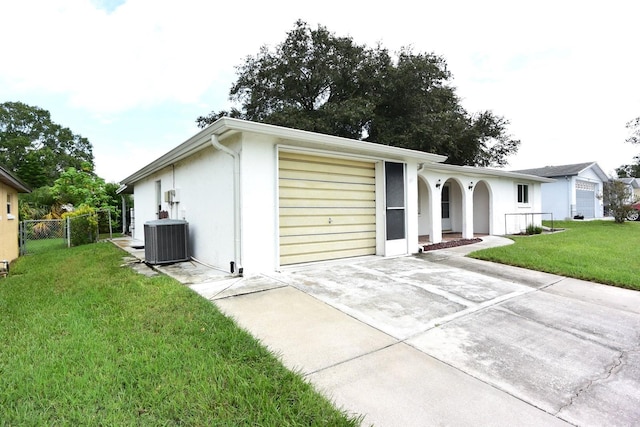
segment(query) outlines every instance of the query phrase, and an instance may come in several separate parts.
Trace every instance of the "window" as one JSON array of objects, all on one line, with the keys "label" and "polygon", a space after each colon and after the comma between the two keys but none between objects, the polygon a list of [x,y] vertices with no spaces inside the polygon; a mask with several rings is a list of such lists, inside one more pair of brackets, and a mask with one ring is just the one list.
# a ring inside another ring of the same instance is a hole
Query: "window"
[{"label": "window", "polygon": [[11,220],[15,219],[15,215],[11,212],[17,211],[14,207],[12,210],[13,200],[12,194],[7,194],[6,203],[7,220]]},{"label": "window", "polygon": [[156,212],[156,216],[161,219],[160,214],[162,210],[162,191],[161,180],[156,180],[155,183],[156,201],[155,199]]},{"label": "window", "polygon": [[520,204],[528,204],[529,202],[529,194],[528,187],[530,187],[526,184],[518,184],[517,187],[517,202]]},{"label": "window", "polygon": [[441,198],[441,218],[446,219],[450,218],[450,184],[446,184],[442,187]]},{"label": "window", "polygon": [[385,162],[385,177],[386,199],[386,218],[387,240],[396,240],[405,238],[405,203],[404,172],[404,163]]}]

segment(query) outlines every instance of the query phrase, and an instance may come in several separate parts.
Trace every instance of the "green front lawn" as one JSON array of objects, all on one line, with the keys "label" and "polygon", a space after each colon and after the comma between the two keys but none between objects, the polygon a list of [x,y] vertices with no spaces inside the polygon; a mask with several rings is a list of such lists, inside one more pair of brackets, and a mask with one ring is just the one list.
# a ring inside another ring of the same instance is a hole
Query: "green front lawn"
[{"label": "green front lawn", "polygon": [[298,375],[290,372],[270,353],[248,334],[219,312],[214,305],[174,280],[164,276],[148,278],[121,266],[124,252],[109,243],[100,243],[67,249],[51,250],[23,257],[13,264],[10,276],[0,280],[0,425],[133,425],[266,426],[357,425],[358,421],[337,410]]},{"label": "green front lawn", "polygon": [[618,225],[612,221],[554,221],[554,227],[566,229],[562,232],[530,236],[513,236],[516,244],[474,252],[470,256],[474,258],[486,260],[607,284],[640,290],[640,222],[626,222]]}]

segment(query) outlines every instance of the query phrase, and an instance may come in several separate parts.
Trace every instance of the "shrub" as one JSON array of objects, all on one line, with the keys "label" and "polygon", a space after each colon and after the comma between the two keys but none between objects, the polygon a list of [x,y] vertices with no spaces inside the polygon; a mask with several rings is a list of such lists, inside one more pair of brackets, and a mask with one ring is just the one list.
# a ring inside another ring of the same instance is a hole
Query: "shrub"
[{"label": "shrub", "polygon": [[65,219],[69,217],[70,235],[71,246],[77,246],[90,243],[95,243],[98,239],[98,218],[94,209],[86,205],[82,205],[77,209],[72,212],[67,212],[61,216]]},{"label": "shrub", "polygon": [[531,224],[527,226],[526,232],[528,235],[541,234],[542,232],[542,228],[543,227],[532,224]]},{"label": "shrub", "polygon": [[631,192],[630,188],[621,181],[617,180],[610,180],[609,182],[605,182],[603,195],[601,197],[608,206],[609,211],[613,216],[616,223],[623,223],[625,220],[629,212],[633,209],[630,202],[635,200]]}]

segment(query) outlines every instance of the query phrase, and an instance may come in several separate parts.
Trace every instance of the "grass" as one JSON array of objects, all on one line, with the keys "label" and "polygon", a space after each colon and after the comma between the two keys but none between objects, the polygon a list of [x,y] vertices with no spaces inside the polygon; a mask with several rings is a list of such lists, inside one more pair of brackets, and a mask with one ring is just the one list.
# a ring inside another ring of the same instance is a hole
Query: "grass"
[{"label": "grass", "polygon": [[49,239],[29,240],[25,243],[25,249],[28,254],[35,254],[55,249],[67,248],[67,240],[64,238],[47,238]]},{"label": "grass", "polygon": [[274,426],[357,425],[360,420],[351,418],[335,408],[298,375],[287,370],[270,352],[218,311],[214,305],[172,279],[164,276],[148,278],[120,265],[124,253],[108,242],[66,249],[51,250],[23,257],[13,263],[10,277],[0,280],[0,425],[139,425]]},{"label": "grass", "polygon": [[626,222],[618,225],[612,221],[554,221],[554,227],[567,229],[563,232],[530,236],[513,236],[515,244],[473,252],[470,256],[474,258],[498,262],[590,281],[638,290],[640,290],[640,222]]}]

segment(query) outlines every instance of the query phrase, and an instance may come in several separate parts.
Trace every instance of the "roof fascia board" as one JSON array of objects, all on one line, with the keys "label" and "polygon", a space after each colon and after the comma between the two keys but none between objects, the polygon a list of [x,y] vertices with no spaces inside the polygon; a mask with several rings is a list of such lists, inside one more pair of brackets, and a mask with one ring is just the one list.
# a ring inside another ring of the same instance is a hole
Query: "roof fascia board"
[{"label": "roof fascia board", "polygon": [[472,177],[501,177],[526,180],[543,183],[551,183],[556,181],[555,179],[520,173],[479,167],[453,165],[445,164],[429,164],[424,167],[428,169],[453,173],[457,173]]},{"label": "roof fascia board", "polygon": [[186,141],[124,179],[119,183],[126,185],[139,181],[160,170],[195,153],[206,146],[210,143],[210,136],[214,133],[208,128],[190,138]]},{"label": "roof fascia board", "polygon": [[13,188],[19,192],[26,193],[30,193],[31,189],[19,179],[12,174],[4,168],[0,167],[0,182],[1,182]]},{"label": "roof fascia board", "polygon": [[220,122],[220,128],[244,132],[251,132],[274,137],[287,141],[293,142],[300,141],[324,147],[328,146],[336,149],[345,150],[353,150],[383,157],[403,158],[436,163],[444,162],[447,158],[446,156],[370,142],[322,134],[313,132],[242,120],[224,117],[220,119],[211,126],[214,126]]},{"label": "roof fascia board", "polygon": [[321,134],[312,132],[231,118],[223,117],[159,158],[155,160],[121,181],[122,184],[130,184],[145,178],[161,169],[187,157],[208,145],[212,135],[221,136],[240,132],[253,133],[270,136],[290,145],[300,142],[315,146],[353,153],[364,153],[375,156],[400,159],[413,159],[419,162],[430,162],[437,163],[444,162],[447,157],[440,155],[369,142]]},{"label": "roof fascia board", "polygon": [[590,165],[581,171],[581,172],[585,171],[589,169],[593,169],[597,176],[604,182],[608,182],[609,180],[608,176],[607,176],[597,163],[598,162],[595,162]]}]

